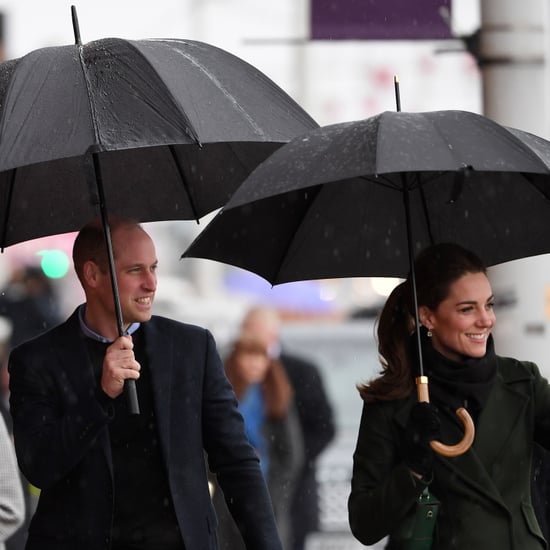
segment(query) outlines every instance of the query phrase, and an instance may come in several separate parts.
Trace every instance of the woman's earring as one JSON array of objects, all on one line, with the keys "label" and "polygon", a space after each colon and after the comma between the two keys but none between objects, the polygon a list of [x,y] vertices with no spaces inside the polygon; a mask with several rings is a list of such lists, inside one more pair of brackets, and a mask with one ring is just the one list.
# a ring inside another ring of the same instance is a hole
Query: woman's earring
[{"label": "woman's earring", "polygon": [[431,338],[432,336],[433,335],[431,330],[429,329],[428,328],[427,335],[427,336]]}]

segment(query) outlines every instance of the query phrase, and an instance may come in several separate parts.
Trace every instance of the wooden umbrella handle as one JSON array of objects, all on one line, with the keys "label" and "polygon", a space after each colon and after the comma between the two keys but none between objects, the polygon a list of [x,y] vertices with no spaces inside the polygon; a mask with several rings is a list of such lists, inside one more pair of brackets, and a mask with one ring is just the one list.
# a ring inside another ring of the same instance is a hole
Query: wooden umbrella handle
[{"label": "wooden umbrella handle", "polygon": [[[463,425],[464,429],[464,435],[461,441],[454,445],[447,445],[435,440],[430,442],[431,448],[437,453],[444,456],[451,457],[459,456],[467,451],[473,443],[475,434],[475,427],[472,419],[468,412],[465,408],[461,407],[456,410],[456,413]],[[416,377],[417,393],[419,402],[429,402],[428,383],[428,378],[425,376]]]}]

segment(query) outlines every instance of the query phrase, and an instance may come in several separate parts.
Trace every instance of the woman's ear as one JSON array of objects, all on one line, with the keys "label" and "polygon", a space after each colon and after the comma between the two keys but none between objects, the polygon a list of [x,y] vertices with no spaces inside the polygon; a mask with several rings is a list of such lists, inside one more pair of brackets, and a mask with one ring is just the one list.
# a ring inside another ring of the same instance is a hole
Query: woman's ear
[{"label": "woman's ear", "polygon": [[433,315],[431,310],[426,306],[419,306],[419,319],[422,325],[430,331],[433,327]]}]

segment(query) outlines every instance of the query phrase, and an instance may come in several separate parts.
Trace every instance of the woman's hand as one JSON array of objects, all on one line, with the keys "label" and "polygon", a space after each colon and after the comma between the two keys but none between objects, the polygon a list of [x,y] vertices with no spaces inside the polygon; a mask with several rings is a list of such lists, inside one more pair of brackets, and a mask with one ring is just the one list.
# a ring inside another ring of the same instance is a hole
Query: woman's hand
[{"label": "woman's hand", "polygon": [[430,441],[440,438],[440,421],[437,408],[432,404],[425,402],[418,402],[412,407],[406,428],[403,440],[403,454],[405,462],[413,474],[420,478],[430,476],[432,471],[434,452],[430,446]]}]

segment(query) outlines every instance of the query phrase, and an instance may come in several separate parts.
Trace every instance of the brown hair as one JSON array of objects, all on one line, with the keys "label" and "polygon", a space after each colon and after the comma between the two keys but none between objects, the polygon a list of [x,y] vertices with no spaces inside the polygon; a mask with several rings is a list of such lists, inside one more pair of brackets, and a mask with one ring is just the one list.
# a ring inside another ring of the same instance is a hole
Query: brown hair
[{"label": "brown hair", "polygon": [[235,342],[226,360],[224,365],[227,376],[231,383],[238,399],[242,398],[249,387],[240,375],[239,362],[242,355],[249,353],[258,353],[264,355],[269,361],[269,366],[262,384],[262,392],[266,408],[267,418],[281,419],[287,414],[292,397],[292,388],[285,370],[280,361],[269,358],[265,345],[259,339],[246,335],[242,335]]},{"label": "brown hair", "polygon": [[[74,267],[76,273],[80,281],[83,281],[82,275],[84,264],[88,261],[92,261],[98,265],[102,271],[106,273],[108,268],[108,257],[105,236],[101,218],[96,218],[84,226],[79,232],[74,242],[72,254]],[[109,226],[111,235],[115,233],[119,228],[128,227],[140,227],[139,223],[133,220],[113,217],[109,217]],[[116,257],[115,250],[113,253]]]},{"label": "brown hair", "polygon": [[[383,369],[380,377],[368,383],[357,386],[361,396],[366,402],[400,399],[410,395],[414,388],[414,379],[411,337],[415,330],[414,301],[410,274],[407,279],[396,287],[389,296],[377,320],[378,351]],[[467,273],[487,273],[486,267],[478,256],[457,244],[451,243],[440,243],[429,247],[422,251],[415,260],[415,273],[418,307],[425,306],[432,310],[436,310],[440,303],[448,297],[451,285]]]}]

